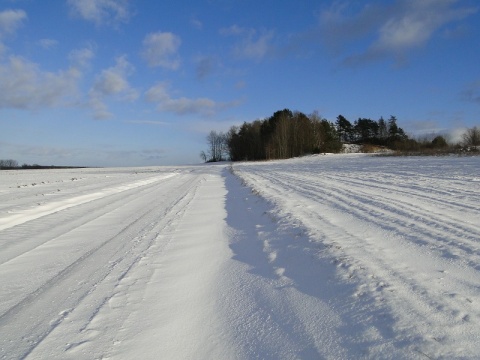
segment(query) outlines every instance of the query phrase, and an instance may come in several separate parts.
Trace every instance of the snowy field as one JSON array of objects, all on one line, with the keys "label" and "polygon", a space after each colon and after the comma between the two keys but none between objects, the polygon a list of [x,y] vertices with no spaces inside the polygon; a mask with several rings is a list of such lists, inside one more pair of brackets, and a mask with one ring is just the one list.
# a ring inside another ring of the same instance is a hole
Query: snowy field
[{"label": "snowy field", "polygon": [[375,157],[353,154],[318,156],[283,161],[176,167],[54,170],[0,171],[0,359],[437,359],[472,359],[480,357],[480,157]]}]

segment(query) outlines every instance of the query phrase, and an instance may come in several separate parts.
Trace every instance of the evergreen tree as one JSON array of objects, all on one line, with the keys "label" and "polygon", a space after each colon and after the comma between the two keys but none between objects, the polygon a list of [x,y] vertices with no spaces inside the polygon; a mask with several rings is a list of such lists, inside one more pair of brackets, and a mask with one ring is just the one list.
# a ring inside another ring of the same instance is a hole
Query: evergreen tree
[{"label": "evergreen tree", "polygon": [[336,120],[336,130],[338,134],[339,138],[340,141],[345,142],[349,142],[353,140],[353,127],[351,123],[342,115],[339,115]]},{"label": "evergreen tree", "polygon": [[388,130],[386,121],[382,118],[384,117],[380,117],[380,118],[378,121],[378,140],[379,138],[380,142],[384,142],[388,137]]},{"label": "evergreen tree", "polygon": [[370,119],[360,118],[355,123],[354,129],[357,136],[357,141],[361,143],[370,142],[368,143],[373,143],[377,142],[377,139],[379,131],[379,127],[378,123]]}]

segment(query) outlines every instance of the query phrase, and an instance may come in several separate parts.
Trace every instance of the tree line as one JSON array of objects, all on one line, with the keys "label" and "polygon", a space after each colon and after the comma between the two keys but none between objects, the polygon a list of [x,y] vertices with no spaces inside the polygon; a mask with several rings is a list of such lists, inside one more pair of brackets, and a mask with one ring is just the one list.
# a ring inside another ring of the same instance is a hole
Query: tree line
[{"label": "tree line", "polygon": [[[331,122],[320,116],[317,111],[307,116],[301,112],[284,109],[275,112],[269,118],[254,121],[249,123],[245,122],[240,126],[232,126],[226,133],[211,131],[207,137],[208,150],[200,153],[203,160],[207,162],[213,162],[226,160],[237,161],[246,161],[284,159],[310,154],[327,153],[335,153],[341,151],[344,143],[349,143],[384,147],[402,152],[409,152],[430,150],[437,151],[444,150],[451,147],[443,136],[437,135],[432,141],[411,139],[399,125],[395,116],[391,116],[386,120],[382,117],[376,121],[369,118],[359,118],[352,123],[342,115],[338,115],[335,122]],[[463,142],[455,146],[471,146],[475,151],[480,144],[480,130],[476,127],[467,130],[463,137]]]},{"label": "tree line", "polygon": [[257,120],[251,123],[245,123],[239,127],[232,126],[226,135],[226,143],[229,156],[232,161],[245,160],[259,160],[282,159],[300,156],[310,153],[333,152],[339,152],[342,146],[334,124],[314,113],[308,116],[300,112],[293,112],[287,109],[275,112],[271,117],[263,120]]},{"label": "tree line", "polygon": [[84,167],[62,166],[53,166],[55,165],[48,166],[44,166],[36,164],[31,164],[33,165],[27,164],[19,165],[18,161],[11,159],[0,159],[0,170],[9,170],[30,169],[65,169],[84,168]]},{"label": "tree line", "polygon": [[317,112],[307,115],[301,112],[284,109],[275,112],[268,118],[261,120],[256,120],[250,123],[245,122],[240,126],[232,126],[227,133],[212,131],[207,137],[208,149],[206,153],[202,151],[201,156],[204,161],[220,161],[224,160],[245,161],[283,159],[301,156],[308,154],[328,153],[335,153],[341,151],[343,143],[367,143],[379,145],[393,145],[397,142],[409,139],[403,130],[398,126],[396,118],[392,116],[387,122],[382,118],[377,121],[360,117],[353,124],[340,114],[334,123],[320,116]]},{"label": "tree line", "polygon": [[208,150],[200,155],[206,161],[219,161],[228,159],[234,161],[247,161],[290,158],[307,154],[326,152],[337,152],[341,150],[342,146],[334,124],[322,118],[316,112],[309,116],[299,112],[292,112],[289,108],[275,112],[271,117],[261,120],[256,120],[250,123],[245,122],[240,126],[232,126],[227,133],[213,131],[207,136]]},{"label": "tree line", "polygon": [[14,169],[19,167],[18,163],[16,160],[10,159],[6,159],[4,160],[0,159],[0,169]]}]

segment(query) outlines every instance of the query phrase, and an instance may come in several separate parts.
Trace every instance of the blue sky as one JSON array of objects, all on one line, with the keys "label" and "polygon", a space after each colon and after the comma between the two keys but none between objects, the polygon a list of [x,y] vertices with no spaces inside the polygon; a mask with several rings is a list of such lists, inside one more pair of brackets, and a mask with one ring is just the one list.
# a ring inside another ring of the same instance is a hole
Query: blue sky
[{"label": "blue sky", "polygon": [[206,148],[205,137],[210,130],[225,131],[231,126],[270,116],[275,111],[285,108],[311,114],[314,110],[333,122],[340,113],[352,122],[359,117],[377,118],[395,115],[408,134],[454,133],[480,123],[480,2],[472,0],[342,0],[324,1],[262,0],[178,0],[174,1],[128,0],[0,0],[0,158],[17,160],[20,164],[110,166],[180,165],[200,162],[199,152]]}]

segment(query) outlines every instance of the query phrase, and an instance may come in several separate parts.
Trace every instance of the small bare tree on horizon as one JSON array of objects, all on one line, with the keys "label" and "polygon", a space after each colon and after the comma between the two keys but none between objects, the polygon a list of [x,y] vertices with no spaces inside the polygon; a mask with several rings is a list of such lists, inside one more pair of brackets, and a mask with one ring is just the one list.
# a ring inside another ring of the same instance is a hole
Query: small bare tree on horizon
[{"label": "small bare tree on horizon", "polygon": [[211,131],[207,136],[208,150],[206,154],[203,150],[200,154],[201,158],[206,162],[213,162],[224,161],[228,159],[228,155],[227,136],[222,132]]},{"label": "small bare tree on horizon", "polygon": [[469,129],[464,133],[462,137],[464,147],[465,146],[470,146],[475,147],[480,146],[480,130],[477,126],[473,126],[475,127]]}]

